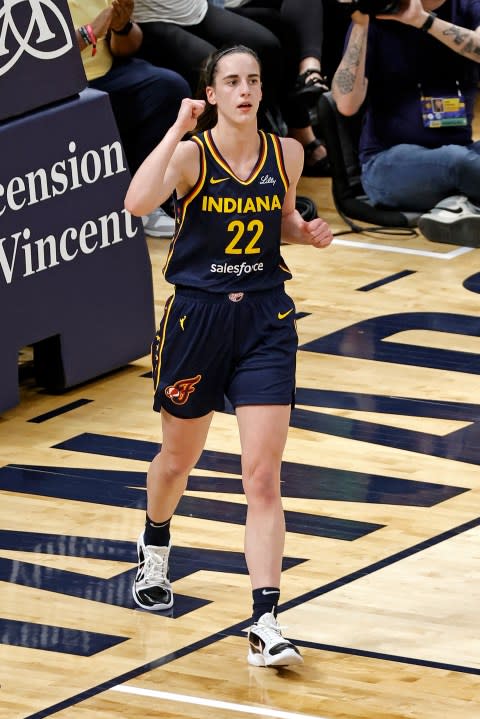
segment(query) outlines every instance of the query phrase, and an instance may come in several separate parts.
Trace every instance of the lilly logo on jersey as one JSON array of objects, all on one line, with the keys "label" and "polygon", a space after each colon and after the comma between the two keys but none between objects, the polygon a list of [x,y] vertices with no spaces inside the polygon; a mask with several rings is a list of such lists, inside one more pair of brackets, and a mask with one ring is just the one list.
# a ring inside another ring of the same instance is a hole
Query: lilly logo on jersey
[{"label": "lilly logo on jersey", "polygon": [[266,175],[262,175],[259,181],[260,186],[261,185],[270,184],[275,185],[276,183],[276,179],[267,174]]},{"label": "lilly logo on jersey", "polygon": [[195,387],[203,377],[199,374],[194,377],[177,381],[173,384],[166,387],[164,391],[166,397],[172,401],[175,405],[185,405],[190,396],[195,391]]},{"label": "lilly logo on jersey", "polygon": [[[65,54],[73,47],[72,38],[66,20],[59,9],[52,0],[4,0],[3,7],[0,8],[0,76],[4,75],[12,69],[25,52],[38,60],[52,60]],[[19,10],[25,11],[27,5],[27,19],[21,16]],[[48,42],[48,50],[43,44]]]}]

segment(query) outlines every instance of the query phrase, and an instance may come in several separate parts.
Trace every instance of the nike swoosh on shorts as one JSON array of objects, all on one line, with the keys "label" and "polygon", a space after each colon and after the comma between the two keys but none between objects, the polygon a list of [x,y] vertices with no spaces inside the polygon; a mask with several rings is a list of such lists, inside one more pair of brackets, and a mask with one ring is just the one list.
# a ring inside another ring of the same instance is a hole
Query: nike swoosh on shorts
[{"label": "nike swoosh on shorts", "polygon": [[288,316],[292,311],[293,313],[293,308],[292,308],[286,312],[282,313],[278,312],[278,314],[277,316],[279,320],[281,320]]}]

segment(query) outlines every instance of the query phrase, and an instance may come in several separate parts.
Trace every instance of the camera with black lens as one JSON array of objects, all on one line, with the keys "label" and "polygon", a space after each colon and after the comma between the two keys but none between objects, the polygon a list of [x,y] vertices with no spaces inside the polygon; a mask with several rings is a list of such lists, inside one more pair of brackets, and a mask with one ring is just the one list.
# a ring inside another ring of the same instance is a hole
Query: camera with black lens
[{"label": "camera with black lens", "polygon": [[400,0],[336,0],[345,6],[349,6],[348,10],[352,13],[357,10],[372,17],[382,14],[395,14],[400,8]]}]

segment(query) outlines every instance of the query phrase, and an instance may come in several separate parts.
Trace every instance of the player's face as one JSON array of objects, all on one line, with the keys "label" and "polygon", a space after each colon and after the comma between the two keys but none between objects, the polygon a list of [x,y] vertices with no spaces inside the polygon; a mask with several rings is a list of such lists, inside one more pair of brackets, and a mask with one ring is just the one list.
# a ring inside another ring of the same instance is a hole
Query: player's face
[{"label": "player's face", "polygon": [[221,58],[217,65],[214,85],[206,88],[207,98],[210,103],[217,105],[219,116],[223,115],[235,123],[244,123],[256,118],[262,95],[260,73],[260,69],[258,63],[254,57],[247,53],[231,53]]}]

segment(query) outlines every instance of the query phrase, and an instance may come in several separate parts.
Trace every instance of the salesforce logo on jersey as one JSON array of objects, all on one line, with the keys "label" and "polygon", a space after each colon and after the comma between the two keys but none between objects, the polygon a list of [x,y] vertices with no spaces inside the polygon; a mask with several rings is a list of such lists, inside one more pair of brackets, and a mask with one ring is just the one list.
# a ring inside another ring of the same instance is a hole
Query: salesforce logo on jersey
[{"label": "salesforce logo on jersey", "polygon": [[[87,89],[78,99],[4,125],[0,129],[0,153],[2,157],[0,168],[0,289],[33,282],[42,275],[48,275],[51,283],[57,276],[89,269],[89,264],[102,265],[107,276],[112,273],[111,262],[124,255],[135,236],[141,237],[140,223],[123,209],[123,201],[130,177],[122,147],[114,124],[106,123],[105,119],[110,111],[108,95]],[[87,134],[83,129],[88,125],[90,129]]]},{"label": "salesforce logo on jersey", "polygon": [[74,95],[86,87],[86,80],[70,14],[66,0],[4,0],[0,5],[0,95],[2,99],[0,106],[0,120],[15,116]]}]

